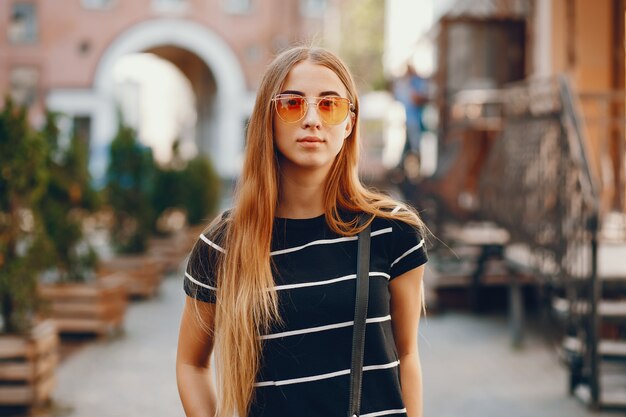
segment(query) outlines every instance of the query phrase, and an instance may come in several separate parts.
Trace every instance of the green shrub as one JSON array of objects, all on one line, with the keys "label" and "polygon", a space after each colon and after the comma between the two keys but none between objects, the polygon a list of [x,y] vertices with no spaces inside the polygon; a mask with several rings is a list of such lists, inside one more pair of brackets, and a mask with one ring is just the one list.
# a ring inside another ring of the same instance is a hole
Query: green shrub
[{"label": "green shrub", "polygon": [[218,208],[220,195],[221,184],[220,179],[209,160],[203,156],[198,156],[190,161],[182,172],[183,194],[183,199],[182,204],[187,213],[189,224],[195,225],[206,221],[207,217],[215,213]]},{"label": "green shrub", "polygon": [[136,253],[146,251],[146,242],[154,221],[154,211],[151,206],[151,194],[155,168],[153,158],[150,149],[142,146],[137,140],[135,131],[131,128],[120,124],[118,131],[110,147],[110,157],[106,180],[106,199],[114,211],[114,223],[111,232],[112,242],[118,251],[126,253]]},{"label": "green shrub", "polygon": [[[183,202],[184,188],[182,171],[170,168],[166,168],[156,167],[154,185],[152,196],[152,204],[155,211],[155,217],[158,219],[163,213],[172,208],[183,208]],[[155,232],[162,233],[163,231],[159,230],[155,222]]]},{"label": "green shrub", "polygon": [[43,230],[39,214],[36,208],[47,187],[48,175],[46,164],[47,146],[41,134],[33,130],[28,124],[26,109],[16,107],[8,97],[0,114],[0,300],[3,331],[10,333],[26,331],[29,327],[33,312],[37,305],[36,286],[38,272],[48,265],[51,245]]},{"label": "green shrub", "polygon": [[97,195],[91,186],[90,176],[88,169],[88,155],[85,143],[75,136],[71,140],[69,144],[63,147],[59,143],[59,131],[57,127],[57,114],[47,113],[45,126],[42,132],[48,146],[47,163],[49,174],[48,186],[39,206],[47,234],[54,243],[53,255],[59,281],[84,282],[95,266],[97,259],[95,252],[84,240],[82,228],[82,219],[85,213],[97,209]]},{"label": "green shrub", "polygon": [[182,209],[186,214],[188,223],[192,225],[201,223],[216,211],[219,203],[221,182],[209,159],[200,154],[190,161],[184,161],[179,154],[179,141],[174,141],[172,148],[172,159],[169,165],[165,167],[156,167],[152,201],[155,212],[155,217],[158,218],[169,209]]}]

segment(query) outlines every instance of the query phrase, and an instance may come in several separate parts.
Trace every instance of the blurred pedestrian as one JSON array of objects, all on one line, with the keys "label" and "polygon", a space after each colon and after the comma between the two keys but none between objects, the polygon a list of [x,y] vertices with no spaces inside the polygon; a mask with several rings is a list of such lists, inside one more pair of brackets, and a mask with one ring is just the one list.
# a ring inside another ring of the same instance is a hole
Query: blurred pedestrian
[{"label": "blurred pedestrian", "polygon": [[425,130],[423,118],[424,108],[428,101],[428,91],[429,87],[427,78],[420,75],[412,64],[408,64],[404,75],[397,79],[394,83],[394,94],[397,100],[401,102],[405,108],[406,118],[406,132],[407,138],[405,151],[415,153],[419,155],[422,134]]},{"label": "blurred pedestrian", "polygon": [[[412,209],[365,188],[357,177],[359,104],[352,76],[339,58],[321,48],[298,47],[283,52],[271,63],[261,83],[248,128],[245,161],[233,208],[218,217],[196,243],[187,265],[184,286],[187,297],[181,321],[176,369],[180,396],[187,416],[294,417],[345,417],[348,408],[357,261],[357,234],[363,227],[358,218],[371,222],[370,289],[363,369],[361,413],[371,415],[420,417],[422,413],[422,383],[417,341],[420,311],[423,307],[422,282],[425,259],[423,223]],[[214,349],[217,381],[213,377],[209,359]]]}]

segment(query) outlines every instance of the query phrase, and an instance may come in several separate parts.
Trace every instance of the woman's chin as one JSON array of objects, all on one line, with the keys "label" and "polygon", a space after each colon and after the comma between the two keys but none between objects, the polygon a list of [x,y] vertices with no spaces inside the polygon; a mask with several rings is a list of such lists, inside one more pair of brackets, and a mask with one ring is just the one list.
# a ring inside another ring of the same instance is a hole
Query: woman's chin
[{"label": "woman's chin", "polygon": [[289,159],[282,157],[281,160],[281,167],[288,170],[295,171],[328,171],[333,161],[326,158],[313,158],[309,157],[305,158],[299,158]]}]

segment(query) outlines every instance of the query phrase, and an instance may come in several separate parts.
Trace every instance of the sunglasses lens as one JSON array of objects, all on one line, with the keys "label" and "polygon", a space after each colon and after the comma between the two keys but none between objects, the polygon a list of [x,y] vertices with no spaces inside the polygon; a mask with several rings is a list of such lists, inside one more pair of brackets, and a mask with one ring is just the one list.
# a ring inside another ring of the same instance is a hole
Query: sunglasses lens
[{"label": "sunglasses lens", "polygon": [[348,99],[337,97],[328,97],[320,100],[318,106],[320,116],[325,123],[330,124],[338,124],[344,121],[348,114],[350,105]]},{"label": "sunglasses lens", "polygon": [[[332,125],[339,124],[345,120],[350,110],[350,103],[348,99],[340,97],[324,97],[319,99],[317,106],[320,117],[324,123]],[[293,96],[284,95],[286,96],[278,96],[274,99],[277,113],[282,120],[289,123],[294,123],[302,119],[305,115],[307,111],[308,105],[307,98],[295,95]]]},{"label": "sunglasses lens", "polygon": [[303,97],[293,96],[288,97],[276,98],[276,109],[278,114],[280,118],[286,122],[291,123],[295,122],[301,119],[304,115],[306,111],[306,102]]}]

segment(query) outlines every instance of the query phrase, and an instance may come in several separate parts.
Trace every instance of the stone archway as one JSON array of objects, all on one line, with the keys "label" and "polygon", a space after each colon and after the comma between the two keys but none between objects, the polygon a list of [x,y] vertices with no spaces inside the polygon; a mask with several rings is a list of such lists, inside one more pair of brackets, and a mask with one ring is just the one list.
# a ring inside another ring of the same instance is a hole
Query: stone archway
[{"label": "stone archway", "polygon": [[[214,107],[209,136],[211,152],[215,166],[220,175],[225,178],[232,178],[238,173],[241,164],[244,138],[244,122],[247,115],[246,103],[247,93],[245,78],[238,59],[225,41],[206,27],[194,22],[178,19],[157,19],[140,22],[121,33],[104,52],[97,66],[91,91],[51,91],[48,101],[51,107],[71,114],[88,113],[92,119],[90,168],[95,179],[103,178],[108,158],[106,150],[117,129],[117,117],[115,105],[113,69],[118,59],[128,54],[146,51],[164,46],[175,47],[191,52],[201,59],[211,71],[216,83],[215,101],[220,104]],[[200,150],[208,151],[208,145],[204,143],[198,143]],[[76,110],[82,105],[82,110]]]}]

